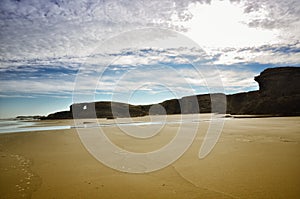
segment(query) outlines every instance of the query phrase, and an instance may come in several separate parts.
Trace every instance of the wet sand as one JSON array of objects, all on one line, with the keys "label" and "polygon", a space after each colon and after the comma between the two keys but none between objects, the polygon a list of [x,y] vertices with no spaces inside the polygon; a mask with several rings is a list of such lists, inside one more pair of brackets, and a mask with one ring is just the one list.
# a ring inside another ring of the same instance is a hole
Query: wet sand
[{"label": "wet sand", "polygon": [[[221,137],[212,152],[205,159],[198,159],[198,153],[209,122],[200,122],[200,127],[197,136],[192,145],[181,158],[171,165],[159,171],[143,174],[132,174],[119,172],[103,165],[90,155],[82,144],[75,129],[19,133],[0,134],[0,198],[131,198],[168,198],[189,199],[214,198],[300,198],[300,117],[275,117],[273,118],[243,118],[226,120]],[[118,127],[114,126],[102,127],[107,136],[117,145],[127,150],[137,152],[146,152],[158,149],[170,141],[175,135],[178,124],[167,124],[162,129],[160,133],[152,139],[137,140],[124,135]],[[39,125],[72,125],[73,120],[43,121]],[[178,116],[168,116],[168,121],[177,120]],[[137,121],[148,121],[147,117],[133,119]],[[112,120],[104,120],[101,122],[112,122]]]}]

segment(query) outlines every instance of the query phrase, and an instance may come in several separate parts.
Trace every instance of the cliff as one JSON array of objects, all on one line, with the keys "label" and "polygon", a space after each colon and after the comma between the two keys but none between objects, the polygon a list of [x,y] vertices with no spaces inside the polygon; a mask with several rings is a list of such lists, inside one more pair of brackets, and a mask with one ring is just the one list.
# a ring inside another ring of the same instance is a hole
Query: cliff
[{"label": "cliff", "polygon": [[253,79],[258,82],[259,86],[259,90],[246,93],[239,93],[227,96],[227,112],[231,114],[261,114],[284,115],[300,115],[300,67],[279,67],[277,68],[270,68],[265,70],[258,76]]},{"label": "cliff", "polygon": [[73,114],[75,118],[106,118],[125,117],[135,116],[134,117],[140,116],[144,116],[148,114],[148,109],[144,108],[147,106],[136,106],[124,103],[114,102],[93,102],[91,103],[86,103],[74,104],[70,106],[70,111],[68,112],[73,113]]},{"label": "cliff", "polygon": [[278,68],[270,68],[263,71],[259,76],[255,77],[255,81],[257,81],[259,85],[259,90],[262,95],[273,96],[273,97],[284,96],[293,96],[299,94],[300,94],[300,67],[280,67]]},{"label": "cliff", "polygon": [[[221,108],[224,102],[223,98],[226,97],[227,101],[227,113],[234,114],[250,114],[289,115],[300,115],[300,67],[279,67],[277,68],[270,68],[263,71],[260,75],[255,78],[259,85],[259,90],[248,92],[229,95],[218,93],[184,97],[180,99],[175,99],[167,100],[154,106],[156,104],[146,105],[139,105],[137,106],[124,103],[112,102],[97,102],[74,104],[70,106],[70,110],[55,113],[48,115],[45,119],[70,119],[74,117],[77,118],[92,118],[96,117],[101,118],[130,117],[144,116],[149,114],[170,114],[207,113],[211,113],[211,100],[214,99]],[[193,101],[196,97],[199,106]],[[184,103],[185,107],[181,107]]]}]

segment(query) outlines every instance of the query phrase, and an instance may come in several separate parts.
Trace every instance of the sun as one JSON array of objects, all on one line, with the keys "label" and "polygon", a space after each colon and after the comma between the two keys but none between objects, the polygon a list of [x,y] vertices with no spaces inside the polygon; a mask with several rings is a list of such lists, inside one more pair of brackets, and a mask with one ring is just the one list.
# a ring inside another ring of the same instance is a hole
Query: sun
[{"label": "sun", "polygon": [[[184,22],[179,20],[175,13],[173,17],[173,22],[176,24],[181,25],[187,28],[187,30],[184,34],[196,42],[202,47],[220,48],[231,47],[235,47],[237,48],[242,47],[257,46],[266,44],[277,43],[277,34],[276,30],[271,30],[249,27],[247,24],[251,16],[245,13],[242,4],[234,3],[227,1],[212,1],[211,4],[206,4],[194,3],[189,6],[188,10],[193,17],[189,20]],[[265,17],[263,13],[255,13],[260,17]]]}]

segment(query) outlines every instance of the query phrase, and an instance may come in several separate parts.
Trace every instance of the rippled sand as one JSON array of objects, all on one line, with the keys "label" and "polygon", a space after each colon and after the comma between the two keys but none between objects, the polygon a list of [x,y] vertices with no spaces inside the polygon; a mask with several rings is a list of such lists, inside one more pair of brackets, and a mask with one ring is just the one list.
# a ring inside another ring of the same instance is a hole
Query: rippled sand
[{"label": "rippled sand", "polygon": [[[198,155],[199,149],[208,126],[208,121],[201,121],[197,136],[192,145],[181,158],[171,165],[161,170],[145,174],[132,174],[119,172],[105,166],[93,158],[82,145],[75,129],[8,134],[0,134],[0,192],[1,198],[118,198],[164,198],[193,199],[206,198],[300,198],[300,117],[279,117],[275,118],[247,118],[226,120],[221,137],[212,152],[206,158],[199,160]],[[173,123],[163,127],[158,135],[150,139],[136,140],[124,135],[118,127],[102,127],[107,136],[117,145],[127,150],[137,152],[146,152],[158,149],[170,141],[174,136],[179,124]],[[41,126],[46,125],[72,125],[72,121],[60,121],[41,122]],[[168,116],[169,121],[178,120],[179,115]],[[137,121],[147,121],[147,117],[134,119]],[[104,120],[101,122],[112,122]]]}]

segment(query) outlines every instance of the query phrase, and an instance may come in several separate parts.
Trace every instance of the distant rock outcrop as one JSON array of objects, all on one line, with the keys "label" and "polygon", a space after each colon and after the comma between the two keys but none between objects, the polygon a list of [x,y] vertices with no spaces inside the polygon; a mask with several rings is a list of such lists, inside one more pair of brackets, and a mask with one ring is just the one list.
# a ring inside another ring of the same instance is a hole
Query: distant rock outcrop
[{"label": "distant rock outcrop", "polygon": [[300,67],[279,67],[277,68],[270,68],[263,71],[259,76],[255,77],[255,79],[259,84],[259,90],[245,93],[239,93],[227,96],[227,112],[231,114],[261,114],[284,115],[300,115]]},{"label": "distant rock outcrop", "polygon": [[275,96],[273,97],[286,96],[293,96],[299,94],[300,94],[300,67],[280,67],[278,68],[270,68],[263,71],[259,76],[255,77],[255,81],[257,81],[259,85],[259,90],[262,95]]},{"label": "distant rock outcrop", "polygon": [[70,113],[73,113],[74,118],[107,118],[124,117],[128,117],[132,116],[135,117],[140,116],[144,116],[148,114],[148,109],[144,106],[136,106],[124,103],[114,102],[94,102],[90,103],[84,103],[74,104],[70,106]]},{"label": "distant rock outcrop", "polygon": [[34,116],[18,116],[14,119],[19,120],[39,120],[45,118],[45,116],[36,115]]},{"label": "distant rock outcrop", "polygon": [[53,119],[73,119],[73,116],[71,111],[62,111],[54,113],[48,115],[47,117],[41,119],[45,120],[50,119],[50,120]]},{"label": "distant rock outcrop", "polygon": [[[149,114],[149,108],[150,110],[150,114],[173,114],[204,113],[209,113],[213,111],[211,105],[213,100],[218,107],[215,110],[220,110],[226,106],[227,108],[227,113],[234,114],[242,114],[256,115],[260,114],[277,115],[300,115],[300,67],[280,67],[276,68],[270,68],[263,71],[260,75],[255,78],[259,85],[259,90],[229,95],[218,93],[184,97],[180,99],[175,99],[167,100],[154,106],[153,105],[139,105],[137,106],[124,103],[112,102],[95,102],[74,104],[70,106],[70,110],[55,113],[48,115],[45,119],[61,119],[82,118],[101,118],[130,117],[144,116]],[[223,99],[226,97],[227,105],[224,104],[225,100]],[[165,108],[163,112],[159,107]],[[153,109],[150,107],[156,107]]]}]

